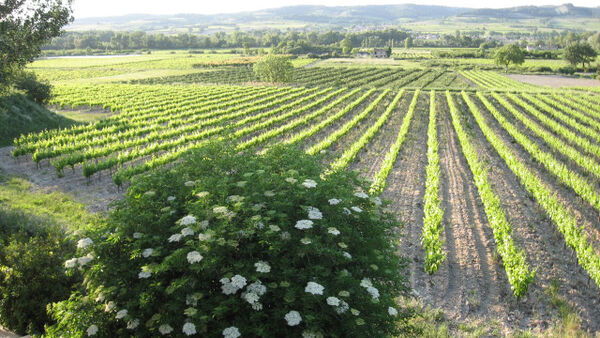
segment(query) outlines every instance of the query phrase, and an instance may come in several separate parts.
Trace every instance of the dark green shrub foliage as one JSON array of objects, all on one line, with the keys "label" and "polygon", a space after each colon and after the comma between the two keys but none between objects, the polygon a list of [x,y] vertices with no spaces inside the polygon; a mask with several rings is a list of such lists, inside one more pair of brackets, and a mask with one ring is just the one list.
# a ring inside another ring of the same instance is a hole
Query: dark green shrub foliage
[{"label": "dark green shrub foliage", "polygon": [[31,100],[39,104],[43,104],[47,103],[52,96],[51,92],[52,88],[50,84],[46,81],[42,81],[38,80],[35,74],[30,72],[22,72],[15,80],[15,87],[25,91],[27,97]]},{"label": "dark green shrub foliage", "polygon": [[320,176],[323,169],[318,159],[298,150],[280,147],[271,150],[267,155],[239,154],[225,146],[216,144],[192,153],[181,163],[170,169],[163,169],[135,181],[109,218],[109,227],[87,235],[82,241],[90,244],[77,254],[94,258],[84,267],[87,295],[74,294],[70,300],[55,305],[52,310],[59,323],[47,331],[50,336],[68,336],[87,335],[88,331],[100,336],[155,336],[169,331],[174,336],[237,337],[237,331],[244,337],[384,337],[397,334],[406,327],[403,321],[409,314],[398,309],[395,300],[407,292],[406,280],[401,274],[405,263],[395,253],[394,232],[400,224],[381,206],[378,198],[371,198],[363,193],[369,187],[352,173],[335,173],[323,180]]},{"label": "dark green shrub foliage", "polygon": [[75,251],[75,244],[65,240],[65,233],[58,227],[20,212],[0,208],[0,324],[20,334],[43,332],[44,325],[51,322],[46,313],[46,307],[48,303],[67,299],[77,280],[77,276],[66,276],[64,265],[65,257],[73,255]]}]

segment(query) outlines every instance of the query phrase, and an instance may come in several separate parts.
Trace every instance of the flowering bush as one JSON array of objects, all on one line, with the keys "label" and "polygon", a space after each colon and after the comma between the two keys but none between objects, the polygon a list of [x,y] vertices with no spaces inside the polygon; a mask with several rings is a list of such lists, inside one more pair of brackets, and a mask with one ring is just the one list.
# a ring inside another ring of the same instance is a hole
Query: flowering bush
[{"label": "flowering bush", "polygon": [[70,300],[53,305],[52,312],[59,323],[47,330],[48,335],[149,336],[192,336],[237,337],[241,336],[364,337],[380,337],[398,334],[406,315],[395,303],[395,299],[407,293],[406,280],[400,273],[405,262],[397,257],[392,232],[400,224],[381,205],[381,201],[364,194],[369,186],[350,173],[340,172],[321,178],[322,168],[318,159],[294,149],[277,147],[265,155],[238,154],[225,145],[213,144],[191,154],[181,164],[139,178],[129,189],[126,196],[110,215],[108,228],[89,233],[78,242],[78,256],[65,263],[68,268],[84,270],[86,295],[73,294]]},{"label": "flowering bush", "polygon": [[65,237],[65,232],[57,225],[28,214],[0,206],[0,324],[20,334],[31,334],[43,332],[44,324],[51,322],[46,313],[46,304],[67,299],[73,287],[80,281],[77,274],[66,275],[62,266],[65,258],[74,254],[76,245]]}]

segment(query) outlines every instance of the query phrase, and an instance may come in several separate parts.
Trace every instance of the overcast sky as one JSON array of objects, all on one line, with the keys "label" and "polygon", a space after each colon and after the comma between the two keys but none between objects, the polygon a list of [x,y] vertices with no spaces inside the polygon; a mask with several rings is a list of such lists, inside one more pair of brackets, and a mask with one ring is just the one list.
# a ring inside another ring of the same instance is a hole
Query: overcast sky
[{"label": "overcast sky", "polygon": [[74,0],[73,6],[75,18],[79,18],[103,16],[114,16],[134,13],[139,14],[174,14],[185,13],[204,14],[229,13],[304,4],[338,6],[414,3],[476,8],[487,7],[497,8],[527,5],[557,5],[570,2],[577,6],[593,7],[600,6],[600,0],[545,0],[541,1],[525,0],[497,0],[492,2],[477,0],[448,0],[442,1],[420,0],[395,1],[391,0],[386,1],[370,0],[241,0],[129,0]]}]

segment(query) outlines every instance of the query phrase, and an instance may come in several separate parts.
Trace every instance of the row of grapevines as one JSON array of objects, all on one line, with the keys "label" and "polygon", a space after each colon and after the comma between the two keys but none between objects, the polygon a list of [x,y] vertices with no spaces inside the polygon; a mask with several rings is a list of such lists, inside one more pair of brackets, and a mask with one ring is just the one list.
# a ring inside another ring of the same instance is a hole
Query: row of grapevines
[{"label": "row of grapevines", "polygon": [[440,238],[444,229],[442,222],[444,212],[441,206],[441,201],[439,197],[440,160],[438,151],[439,149],[437,133],[437,117],[435,100],[436,92],[432,90],[430,93],[430,106],[428,130],[428,153],[427,151],[428,164],[426,168],[426,179],[424,199],[424,212],[422,236],[422,243],[425,253],[425,260],[424,267],[425,271],[431,274],[437,271],[442,262],[445,260],[446,256],[443,250],[443,242]]},{"label": "row of grapevines", "polygon": [[[597,193],[593,185],[574,171],[570,170],[568,166],[558,160],[550,153],[542,151],[536,143],[532,141],[525,135],[512,125],[508,123],[503,123],[503,127],[523,146],[528,153],[540,163],[550,172],[556,176],[561,182],[572,189],[582,198],[590,203],[595,209],[600,210],[600,197]],[[507,110],[512,110],[514,115],[517,110],[501,97],[494,96],[501,104],[505,106]],[[546,142],[552,142],[548,138]],[[497,118],[504,118],[499,116]],[[555,147],[559,147],[557,144]]]},{"label": "row of grapevines", "polygon": [[[482,200],[487,218],[493,233],[499,255],[501,256],[507,277],[514,295],[520,297],[526,293],[529,285],[534,280],[535,272],[531,271],[528,265],[524,251],[515,244],[512,237],[512,227],[507,219],[499,197],[493,190],[489,182],[486,169],[479,159],[476,150],[470,142],[467,134],[463,128],[460,119],[458,110],[449,91],[446,94],[454,128],[457,134],[463,153],[472,172],[475,184]],[[479,110],[464,91],[462,92],[462,97],[473,114]]]},{"label": "row of grapevines", "polygon": [[417,89],[414,94],[407,113],[404,118],[396,139],[389,151],[387,152],[380,169],[373,179],[370,189],[370,194],[380,194],[386,186],[386,181],[389,174],[394,165],[399,152],[407,136],[412,119],[415,112],[418,101],[418,98],[421,90]]},{"label": "row of grapevines", "polygon": [[[375,109],[383,98],[388,94],[390,90],[386,89],[372,102],[361,112],[353,117],[351,120],[346,123],[340,128],[334,132],[330,134],[324,139],[320,142],[314,145],[307,150],[307,154],[315,154],[327,148],[332,144],[338,140],[361,121]],[[351,107],[347,107],[343,110],[351,111],[357,104]],[[306,133],[306,135],[311,135],[315,133],[315,130],[311,130]],[[374,89],[370,90],[373,91]]]},{"label": "row of grapevines", "polygon": [[345,150],[343,154],[331,164],[331,170],[333,171],[345,168],[355,157],[362,148],[373,138],[388,119],[391,114],[406,91],[403,89],[397,93],[393,100],[388,106],[386,110],[370,128],[362,135],[360,139],[355,142]]},{"label": "row of grapevines", "polygon": [[[565,242],[575,251],[580,265],[586,270],[591,278],[600,286],[600,258],[582,230],[577,224],[577,218],[563,205],[559,201],[556,195],[532,172],[521,162],[517,158],[511,150],[500,138],[492,128],[486,122],[479,110],[472,110],[471,112],[487,140],[495,149],[511,170],[519,179],[521,183],[530,194],[532,194],[537,201],[542,207],[550,218],[556,225],[559,231],[563,234]],[[498,114],[496,108],[488,102],[486,106],[502,126],[506,125],[506,120]],[[522,144],[529,139],[523,135],[516,141]]]}]

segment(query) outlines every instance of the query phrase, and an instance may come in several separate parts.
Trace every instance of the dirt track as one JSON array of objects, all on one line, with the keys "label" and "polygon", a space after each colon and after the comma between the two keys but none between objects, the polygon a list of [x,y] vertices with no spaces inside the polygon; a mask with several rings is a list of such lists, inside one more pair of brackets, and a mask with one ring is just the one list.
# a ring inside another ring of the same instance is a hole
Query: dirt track
[{"label": "dirt track", "polygon": [[508,77],[518,81],[536,85],[547,86],[556,88],[559,87],[587,87],[600,86],[600,80],[588,79],[574,78],[556,75],[529,75],[513,74],[509,74]]}]

